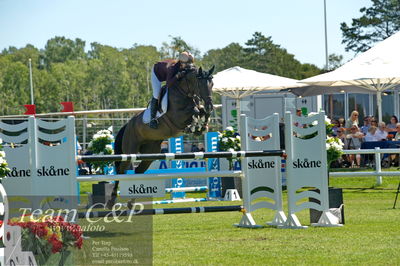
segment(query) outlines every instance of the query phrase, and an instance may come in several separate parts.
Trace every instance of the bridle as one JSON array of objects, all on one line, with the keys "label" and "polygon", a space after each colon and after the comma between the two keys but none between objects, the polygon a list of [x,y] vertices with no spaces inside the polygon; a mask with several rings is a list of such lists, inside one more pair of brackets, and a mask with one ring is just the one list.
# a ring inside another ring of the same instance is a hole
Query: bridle
[{"label": "bridle", "polygon": [[[200,87],[201,87],[200,83],[200,79],[209,79],[209,78],[202,76],[200,77],[197,73],[196,75],[196,79],[195,86],[190,86],[190,84],[187,77],[184,77],[181,82],[176,84],[176,89],[181,95],[190,99],[198,106],[202,98],[199,94],[200,94]],[[185,84],[186,89],[181,86],[182,83],[186,83]],[[202,99],[205,101],[211,99],[211,96],[208,96],[209,99]]]}]

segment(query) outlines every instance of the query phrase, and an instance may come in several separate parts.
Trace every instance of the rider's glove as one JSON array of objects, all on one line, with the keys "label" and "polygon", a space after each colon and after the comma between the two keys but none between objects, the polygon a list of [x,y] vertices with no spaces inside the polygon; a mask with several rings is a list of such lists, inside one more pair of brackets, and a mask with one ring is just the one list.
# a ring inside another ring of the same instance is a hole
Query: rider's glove
[{"label": "rider's glove", "polygon": [[181,71],[176,74],[176,76],[177,80],[181,80],[186,74],[186,71],[184,70]]}]

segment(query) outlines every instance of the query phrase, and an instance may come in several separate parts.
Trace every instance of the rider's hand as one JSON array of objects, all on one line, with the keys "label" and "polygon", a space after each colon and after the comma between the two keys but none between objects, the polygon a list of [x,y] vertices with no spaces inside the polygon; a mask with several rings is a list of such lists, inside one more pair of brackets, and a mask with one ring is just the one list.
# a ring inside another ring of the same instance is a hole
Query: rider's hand
[{"label": "rider's hand", "polygon": [[183,70],[181,71],[176,74],[176,78],[179,80],[183,78],[186,74],[186,72],[187,71]]}]

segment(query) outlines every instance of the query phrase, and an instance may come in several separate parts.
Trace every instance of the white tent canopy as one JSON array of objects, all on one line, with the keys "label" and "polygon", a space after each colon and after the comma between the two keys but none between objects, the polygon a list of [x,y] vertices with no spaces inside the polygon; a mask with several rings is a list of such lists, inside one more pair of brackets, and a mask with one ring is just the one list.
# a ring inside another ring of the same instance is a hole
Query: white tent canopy
[{"label": "white tent canopy", "polygon": [[302,86],[306,86],[298,83],[297,80],[288,78],[255,71],[242,68],[238,66],[237,66],[221,71],[214,75],[213,82],[214,82],[213,91],[223,95],[231,97],[236,99],[245,97],[259,91],[277,92],[282,89]]},{"label": "white tent canopy", "polygon": [[[386,90],[393,88],[400,83],[400,31],[390,37],[372,47],[372,48],[356,57],[352,60],[335,70],[330,72],[302,80],[300,82],[312,85],[338,87],[336,86],[343,86],[344,90],[346,90],[346,85],[350,92],[352,87],[353,86],[357,86],[368,91],[377,93],[378,114],[380,122],[382,118],[381,105],[381,93]],[[329,88],[326,88],[325,93],[329,93]]]},{"label": "white tent canopy", "polygon": [[297,80],[270,74],[258,72],[257,71],[245,69],[238,66],[237,66],[221,71],[214,75],[213,80],[214,85],[213,88],[213,92],[236,99],[236,105],[238,117],[238,127],[239,129],[240,103],[240,99],[260,91],[269,92],[269,93],[278,92],[282,89],[305,86],[304,84],[300,84]]}]

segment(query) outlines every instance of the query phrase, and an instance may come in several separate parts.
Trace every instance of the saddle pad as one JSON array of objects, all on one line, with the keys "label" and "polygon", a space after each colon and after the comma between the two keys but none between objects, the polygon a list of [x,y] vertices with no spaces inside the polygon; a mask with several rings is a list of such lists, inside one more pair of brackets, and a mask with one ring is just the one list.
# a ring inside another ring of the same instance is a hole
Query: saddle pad
[{"label": "saddle pad", "polygon": [[[158,118],[164,115],[168,109],[168,88],[162,99],[161,100],[161,106],[162,112],[161,114],[159,110],[158,113],[157,111],[156,118]],[[150,123],[151,118],[150,111],[150,107],[149,107],[144,111],[143,118],[143,122],[146,124]]]}]

